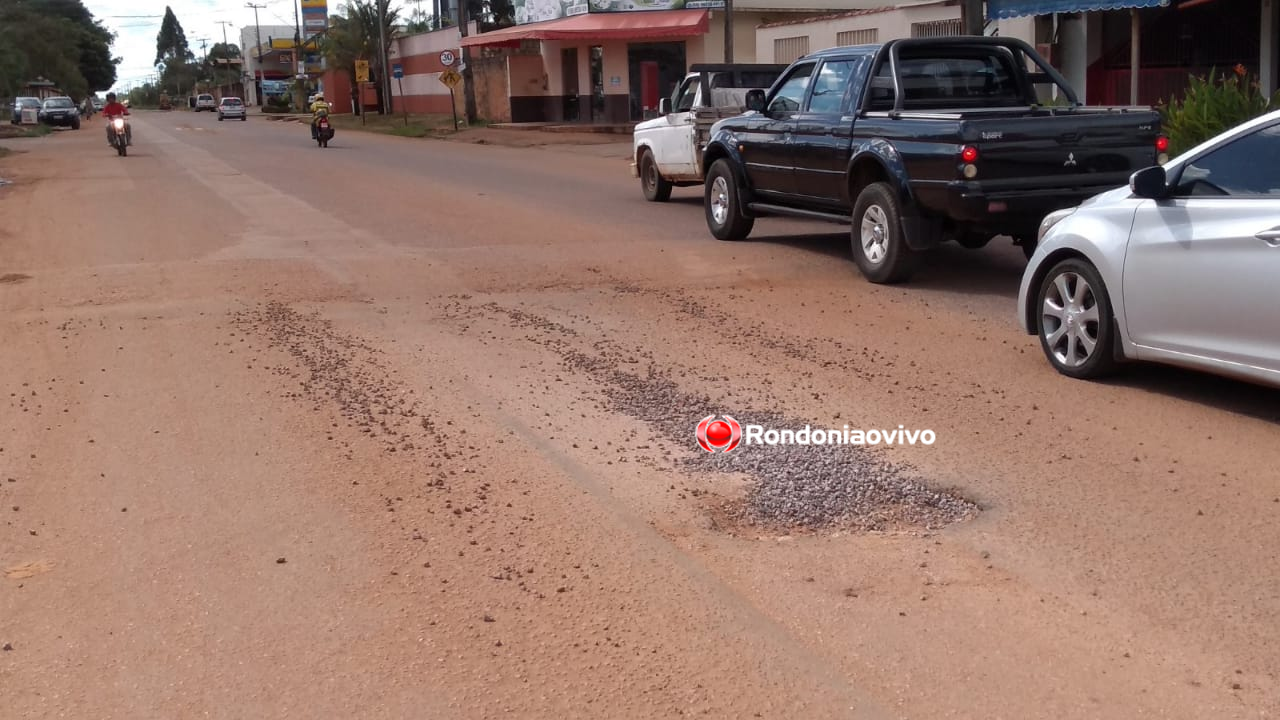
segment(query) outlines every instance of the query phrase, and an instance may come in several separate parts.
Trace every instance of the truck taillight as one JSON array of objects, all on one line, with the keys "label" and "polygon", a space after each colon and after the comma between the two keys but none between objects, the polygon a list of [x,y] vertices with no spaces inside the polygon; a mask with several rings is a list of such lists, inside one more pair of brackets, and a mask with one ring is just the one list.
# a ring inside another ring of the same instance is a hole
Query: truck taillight
[{"label": "truck taillight", "polygon": [[979,153],[977,148],[973,146],[965,146],[961,152],[961,157],[964,162],[969,163],[974,163],[978,158]]},{"label": "truck taillight", "polygon": [[1162,153],[1167,152],[1169,145],[1169,141],[1167,137],[1163,135],[1159,135],[1155,142],[1156,151]]}]

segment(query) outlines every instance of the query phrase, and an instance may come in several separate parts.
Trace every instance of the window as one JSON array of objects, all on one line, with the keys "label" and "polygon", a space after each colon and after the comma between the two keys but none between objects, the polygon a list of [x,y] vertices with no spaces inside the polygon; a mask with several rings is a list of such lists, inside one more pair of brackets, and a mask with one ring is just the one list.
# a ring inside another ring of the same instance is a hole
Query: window
[{"label": "window", "polygon": [[[952,54],[942,55],[934,53],[927,56],[901,57],[899,61],[899,73],[905,94],[904,109],[933,109],[959,107],[1008,107],[1026,104],[1011,57],[1008,53],[1000,51],[959,49]],[[894,102],[894,83],[887,58],[873,78],[869,110],[891,110]]]},{"label": "window", "polygon": [[1280,196],[1280,124],[1273,124],[1231,142],[1187,163],[1179,179],[1177,194],[1183,196]]},{"label": "window", "polygon": [[912,23],[911,28],[911,38],[927,38],[963,35],[963,26],[960,18],[942,20],[926,22]]},{"label": "window", "polygon": [[808,111],[816,113],[841,113],[844,107],[844,99],[849,80],[858,61],[852,60],[825,62],[815,80]]},{"label": "window", "polygon": [[686,112],[692,110],[696,97],[699,84],[699,77],[687,78],[684,84],[677,93],[677,100],[674,105],[675,112]]},{"label": "window", "polygon": [[809,53],[809,36],[795,36],[784,38],[778,38],[774,40],[774,62],[778,64],[789,64]]},{"label": "window", "polygon": [[878,28],[870,28],[868,29],[854,30],[841,32],[837,33],[837,46],[850,46],[868,44],[872,44],[878,42]]},{"label": "window", "polygon": [[796,68],[789,74],[769,104],[767,110],[770,114],[775,113],[798,112],[802,105],[807,87],[814,67],[814,63],[807,63]]}]

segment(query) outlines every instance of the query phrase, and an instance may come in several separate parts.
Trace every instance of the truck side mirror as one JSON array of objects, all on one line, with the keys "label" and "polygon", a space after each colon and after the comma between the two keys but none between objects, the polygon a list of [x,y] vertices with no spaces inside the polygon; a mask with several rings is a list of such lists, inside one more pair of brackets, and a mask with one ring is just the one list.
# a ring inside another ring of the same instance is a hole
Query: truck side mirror
[{"label": "truck side mirror", "polygon": [[748,91],[745,100],[746,108],[751,111],[762,112],[765,108],[766,95],[764,91],[759,89],[752,89]]},{"label": "truck side mirror", "polygon": [[670,98],[661,98],[659,101],[658,113],[662,116],[669,115],[672,111],[672,102]]},{"label": "truck side mirror", "polygon": [[1134,173],[1130,178],[1129,184],[1132,193],[1137,197],[1151,199],[1159,199],[1164,197],[1168,194],[1167,175],[1164,167],[1158,165],[1145,168]]}]

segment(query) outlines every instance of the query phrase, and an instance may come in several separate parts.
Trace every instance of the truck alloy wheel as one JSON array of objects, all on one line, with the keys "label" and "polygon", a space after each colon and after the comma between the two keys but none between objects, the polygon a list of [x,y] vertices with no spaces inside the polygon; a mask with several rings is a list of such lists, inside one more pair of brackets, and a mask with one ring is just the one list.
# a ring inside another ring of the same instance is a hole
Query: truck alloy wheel
[{"label": "truck alloy wheel", "polygon": [[749,235],[754,225],[754,218],[743,215],[738,183],[729,160],[724,157],[712,164],[706,179],[704,205],[708,227],[716,238],[723,240],[741,240]]},{"label": "truck alloy wheel", "polygon": [[914,271],[919,257],[905,242],[897,196],[889,183],[879,182],[867,185],[858,196],[853,211],[851,234],[851,243],[855,261],[864,276],[871,282],[884,284],[900,282],[907,279]]}]

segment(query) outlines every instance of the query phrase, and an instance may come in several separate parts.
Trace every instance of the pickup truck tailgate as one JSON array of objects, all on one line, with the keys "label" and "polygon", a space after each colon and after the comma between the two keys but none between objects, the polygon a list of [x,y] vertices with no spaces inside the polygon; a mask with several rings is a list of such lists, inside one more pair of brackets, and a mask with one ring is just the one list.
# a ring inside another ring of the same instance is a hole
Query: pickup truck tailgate
[{"label": "pickup truck tailgate", "polygon": [[960,134],[964,142],[978,148],[977,179],[987,192],[1038,188],[1065,188],[1127,183],[1130,173],[1157,163],[1157,141],[1160,131],[1160,117],[1155,111],[1087,111],[1013,117],[967,117],[961,122]]}]

